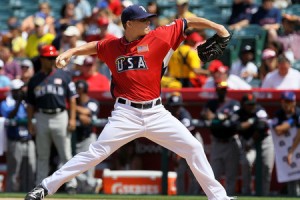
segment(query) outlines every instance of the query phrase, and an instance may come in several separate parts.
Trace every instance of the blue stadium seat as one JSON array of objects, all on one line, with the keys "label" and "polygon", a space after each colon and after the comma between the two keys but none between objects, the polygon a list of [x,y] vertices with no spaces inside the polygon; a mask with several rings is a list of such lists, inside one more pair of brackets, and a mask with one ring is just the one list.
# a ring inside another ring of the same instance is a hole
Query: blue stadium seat
[{"label": "blue stadium seat", "polygon": [[203,0],[190,0],[189,3],[189,7],[191,10],[203,7],[207,5],[207,2]]},{"label": "blue stadium seat", "polygon": [[157,5],[158,3],[159,8],[176,8],[176,1],[172,0],[157,0]]},{"label": "blue stadium seat", "polygon": [[161,16],[167,18],[174,17],[175,16],[177,11],[176,12],[176,8],[164,8],[162,9],[161,10]]},{"label": "blue stadium seat", "polygon": [[261,62],[261,57],[262,51],[265,45],[267,35],[267,31],[260,26],[258,25],[249,25],[238,31],[235,31],[233,35],[234,38],[241,40],[242,43],[241,44],[242,46],[247,45],[247,44],[252,46],[256,51],[255,52],[255,62],[257,66],[260,66]]},{"label": "blue stadium seat", "polygon": [[296,70],[300,71],[300,60],[298,60],[294,62],[292,66],[292,68],[296,69]]},{"label": "blue stadium seat", "polygon": [[196,9],[193,9],[192,12],[198,16],[201,17],[205,17],[206,19],[207,15],[219,15],[221,13],[221,9],[218,7],[213,5],[211,6],[207,6]]},{"label": "blue stadium seat", "polygon": [[215,5],[221,8],[228,8],[232,6],[233,2],[233,0],[213,0],[214,5]]},{"label": "blue stadium seat", "polygon": [[6,24],[6,20],[10,17],[13,16],[13,10],[9,7],[0,7],[0,21],[5,21]]}]

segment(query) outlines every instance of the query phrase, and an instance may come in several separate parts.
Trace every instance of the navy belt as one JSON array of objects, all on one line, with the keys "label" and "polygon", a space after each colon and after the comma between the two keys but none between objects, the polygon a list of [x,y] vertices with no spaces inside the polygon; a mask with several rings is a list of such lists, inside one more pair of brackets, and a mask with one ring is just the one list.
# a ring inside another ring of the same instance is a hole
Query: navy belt
[{"label": "navy belt", "polygon": [[55,114],[63,112],[65,109],[61,108],[51,109],[40,109],[42,108],[38,109],[40,113],[41,112],[45,114]]},{"label": "navy belt", "polygon": [[132,102],[128,100],[122,98],[118,98],[117,102],[123,104],[127,104],[135,108],[140,109],[149,109],[153,107],[161,104],[161,100],[160,98],[156,100],[143,103]]}]

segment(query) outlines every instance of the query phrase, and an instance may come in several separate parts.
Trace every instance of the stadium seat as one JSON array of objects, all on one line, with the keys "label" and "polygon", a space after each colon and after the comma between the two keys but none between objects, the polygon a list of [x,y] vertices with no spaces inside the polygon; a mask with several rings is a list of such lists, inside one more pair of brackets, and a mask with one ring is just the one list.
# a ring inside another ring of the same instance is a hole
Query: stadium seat
[{"label": "stadium seat", "polygon": [[207,5],[207,2],[202,0],[201,1],[197,0],[190,0],[189,3],[189,7],[191,10],[203,7]]},{"label": "stadium seat", "polygon": [[164,8],[176,8],[176,1],[168,0],[157,0],[157,3],[158,7],[163,9]]},{"label": "stadium seat", "polygon": [[211,13],[209,14],[205,14],[205,18],[214,22],[225,25],[226,23],[227,25],[228,17],[227,19],[224,15],[224,18],[221,14],[221,17],[219,12],[219,14],[212,13],[214,14]]},{"label": "stadium seat", "polygon": [[257,66],[260,66],[261,62],[261,55],[263,48],[264,48],[267,35],[267,31],[260,26],[258,25],[248,25],[248,26],[238,31],[235,31],[233,36],[242,41],[241,45],[243,46],[249,44],[247,45],[251,45],[255,50],[256,48],[255,55],[255,62]]},{"label": "stadium seat", "polygon": [[213,1],[214,5],[215,5],[221,8],[228,8],[232,6],[233,2],[233,0],[215,0]]},{"label": "stadium seat", "polygon": [[262,83],[260,79],[255,79],[257,78],[253,79],[252,79],[249,84],[253,87],[251,88],[260,88]]},{"label": "stadium seat", "polygon": [[0,21],[5,21],[6,24],[6,20],[10,17],[13,16],[13,10],[8,6],[6,7],[0,7]]},{"label": "stadium seat", "polygon": [[232,63],[237,60],[239,56],[239,52],[241,47],[241,40],[237,39],[238,38],[233,37],[225,50],[223,54],[220,58],[220,59],[226,66],[231,67]]},{"label": "stadium seat", "polygon": [[219,15],[221,13],[221,9],[218,7],[213,5],[211,6],[207,6],[195,9],[192,10],[193,13],[200,17],[204,17],[206,18],[209,14],[210,16],[215,15]]},{"label": "stadium seat", "polygon": [[176,8],[164,8],[162,9],[161,10],[161,16],[166,18],[173,17],[175,16],[177,11],[176,12]]},{"label": "stadium seat", "polygon": [[292,68],[296,69],[296,70],[300,71],[300,60],[298,60],[294,62],[292,66]]}]

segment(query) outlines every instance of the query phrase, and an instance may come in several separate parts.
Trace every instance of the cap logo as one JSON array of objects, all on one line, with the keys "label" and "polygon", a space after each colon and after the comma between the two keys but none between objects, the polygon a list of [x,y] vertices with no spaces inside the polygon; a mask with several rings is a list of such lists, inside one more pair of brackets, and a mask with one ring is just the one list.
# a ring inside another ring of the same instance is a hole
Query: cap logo
[{"label": "cap logo", "polygon": [[139,8],[140,8],[145,12],[147,12],[145,8],[143,6],[139,6]]}]

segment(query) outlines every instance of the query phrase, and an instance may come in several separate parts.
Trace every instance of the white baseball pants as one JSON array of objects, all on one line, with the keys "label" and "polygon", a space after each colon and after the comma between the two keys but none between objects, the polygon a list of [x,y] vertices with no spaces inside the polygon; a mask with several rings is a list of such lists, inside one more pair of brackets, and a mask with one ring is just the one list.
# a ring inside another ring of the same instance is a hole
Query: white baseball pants
[{"label": "white baseball pants", "polygon": [[186,160],[197,180],[210,200],[229,200],[225,190],[221,184],[215,178],[213,172],[204,152],[202,144],[188,131],[186,127],[166,110],[163,105],[158,105],[146,110],[137,109],[125,104],[121,104],[116,102],[112,114],[103,130],[99,136],[97,141],[91,144],[88,151],[80,153],[76,155],[58,170],[50,176],[42,181],[42,185],[47,189],[50,195],[55,193],[61,185],[78,175],[95,166],[106,158],[123,145],[139,137],[144,137],[174,152]]}]

